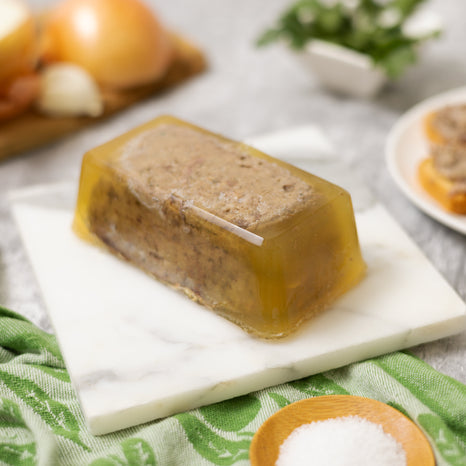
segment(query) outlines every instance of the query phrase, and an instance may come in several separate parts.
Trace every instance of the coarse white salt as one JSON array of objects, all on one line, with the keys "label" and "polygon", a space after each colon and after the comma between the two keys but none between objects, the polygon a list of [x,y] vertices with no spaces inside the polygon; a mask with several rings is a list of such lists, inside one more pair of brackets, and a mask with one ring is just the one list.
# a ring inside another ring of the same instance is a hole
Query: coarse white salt
[{"label": "coarse white salt", "polygon": [[275,466],[407,466],[406,454],[401,444],[390,435],[384,431],[381,425],[372,422],[358,416],[346,416],[304,424],[294,430],[280,446],[280,454]]}]

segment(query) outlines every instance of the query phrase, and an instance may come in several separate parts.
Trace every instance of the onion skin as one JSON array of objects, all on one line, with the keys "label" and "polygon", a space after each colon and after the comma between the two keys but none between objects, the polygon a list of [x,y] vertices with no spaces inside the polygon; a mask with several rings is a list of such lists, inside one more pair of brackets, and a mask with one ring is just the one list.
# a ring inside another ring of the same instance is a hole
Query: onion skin
[{"label": "onion skin", "polygon": [[165,73],[173,57],[173,50],[170,38],[150,9],[139,0],[64,0],[53,9],[46,19],[43,34],[43,47],[42,60],[46,62],[66,61],[77,64],[89,72],[100,85],[118,89],[122,89],[140,86],[156,81]]},{"label": "onion skin", "polygon": [[0,91],[0,123],[13,118],[21,114],[26,110],[34,103],[38,96],[40,91],[40,79],[38,75],[34,73],[30,73],[24,75],[18,76],[7,85],[4,85]]}]

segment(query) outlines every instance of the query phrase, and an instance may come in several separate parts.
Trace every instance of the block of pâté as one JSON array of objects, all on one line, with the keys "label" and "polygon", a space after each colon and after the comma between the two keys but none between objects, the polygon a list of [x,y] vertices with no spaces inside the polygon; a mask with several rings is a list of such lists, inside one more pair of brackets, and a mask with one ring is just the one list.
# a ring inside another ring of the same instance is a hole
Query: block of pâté
[{"label": "block of p\u00e2t\u00e9", "polygon": [[339,296],[360,281],[366,269],[361,254],[350,196],[345,190],[244,144],[235,142],[170,116],[162,116],[84,154],[74,225],[74,229],[81,238],[101,246],[138,267],[162,282],[173,287],[258,337],[277,338],[289,335],[305,321],[327,308]]}]

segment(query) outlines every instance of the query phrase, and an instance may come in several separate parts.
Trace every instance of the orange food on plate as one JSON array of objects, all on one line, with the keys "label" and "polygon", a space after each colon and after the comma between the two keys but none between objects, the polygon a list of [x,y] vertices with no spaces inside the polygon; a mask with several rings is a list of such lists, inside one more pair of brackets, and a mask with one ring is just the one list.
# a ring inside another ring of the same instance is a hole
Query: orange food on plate
[{"label": "orange food on plate", "polygon": [[423,160],[419,166],[418,173],[420,182],[424,189],[448,211],[460,214],[466,214],[466,185],[463,184],[463,189],[458,189],[453,181],[446,177],[439,174],[439,172],[435,169],[432,158],[428,158]]},{"label": "orange food on plate", "polygon": [[173,58],[173,49],[170,37],[152,11],[139,0],[64,0],[53,9],[45,20],[42,42],[42,57],[47,62],[65,61],[79,65],[90,73],[99,84],[113,88],[122,89],[140,86],[156,81],[164,75]]},{"label": "orange food on plate", "polygon": [[445,140],[441,133],[437,129],[435,124],[436,114],[432,112],[425,116],[423,122],[423,126],[424,132],[429,142],[434,143],[443,143]]},{"label": "orange food on plate", "polygon": [[458,214],[466,214],[466,104],[459,104],[446,106],[430,113],[424,118],[423,125],[425,134],[429,144],[429,157],[421,162],[418,168],[418,178],[422,187],[447,211]]},{"label": "orange food on plate", "polygon": [[466,144],[466,104],[460,104],[456,105],[450,105],[429,113],[424,120],[424,128],[426,136],[431,143],[438,144],[444,144],[455,143]]}]

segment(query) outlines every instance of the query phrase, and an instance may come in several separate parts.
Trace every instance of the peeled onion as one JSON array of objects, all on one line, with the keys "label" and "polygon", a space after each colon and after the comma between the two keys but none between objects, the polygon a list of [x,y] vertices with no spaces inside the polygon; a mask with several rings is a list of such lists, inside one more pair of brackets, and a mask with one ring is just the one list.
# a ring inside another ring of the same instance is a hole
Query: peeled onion
[{"label": "peeled onion", "polygon": [[100,116],[103,112],[103,101],[99,90],[93,78],[83,69],[75,64],[63,63],[57,63],[45,67],[41,72],[41,90],[37,102],[37,107],[41,112],[51,116],[59,117],[88,116],[95,117]]},{"label": "peeled onion", "polygon": [[43,43],[44,47],[43,57],[44,61],[64,61],[77,64],[89,72],[99,84],[119,89],[140,86],[157,80],[165,73],[172,58],[172,48],[170,38],[150,9],[139,0],[64,0],[53,9],[45,22]]},{"label": "peeled onion", "polygon": [[35,25],[31,12],[23,1],[19,0],[0,0],[0,86],[9,85],[11,80],[21,73],[27,73],[33,70],[36,62],[36,42],[37,42]]}]

